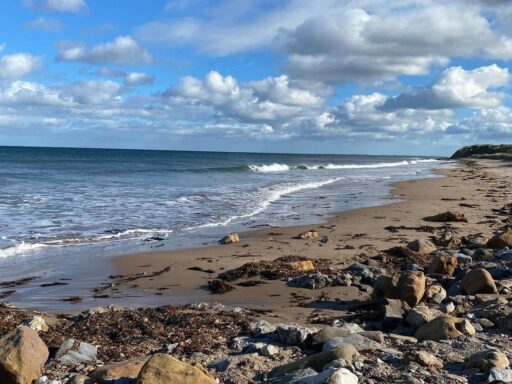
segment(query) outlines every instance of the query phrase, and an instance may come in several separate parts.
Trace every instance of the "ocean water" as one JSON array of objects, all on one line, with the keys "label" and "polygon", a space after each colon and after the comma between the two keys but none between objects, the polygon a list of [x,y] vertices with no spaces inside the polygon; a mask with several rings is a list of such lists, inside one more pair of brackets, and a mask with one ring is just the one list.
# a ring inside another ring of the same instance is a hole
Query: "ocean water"
[{"label": "ocean water", "polygon": [[266,154],[160,151],[0,147],[0,279],[51,269],[76,258],[98,257],[159,248],[174,248],[212,243],[227,231],[272,226],[322,222],[332,212],[359,207],[382,204],[392,182],[407,179],[430,177],[433,168],[449,166],[449,162],[430,158],[381,156]]}]

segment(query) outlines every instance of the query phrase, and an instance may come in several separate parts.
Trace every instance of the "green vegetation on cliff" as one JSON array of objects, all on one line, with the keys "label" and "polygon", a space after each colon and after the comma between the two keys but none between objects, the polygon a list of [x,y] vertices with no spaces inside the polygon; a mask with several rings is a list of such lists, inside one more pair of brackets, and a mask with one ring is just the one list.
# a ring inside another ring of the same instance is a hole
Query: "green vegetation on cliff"
[{"label": "green vegetation on cliff", "polygon": [[452,159],[471,158],[496,159],[505,160],[512,160],[512,144],[493,145],[487,144],[478,145],[466,146],[456,151],[451,157]]}]

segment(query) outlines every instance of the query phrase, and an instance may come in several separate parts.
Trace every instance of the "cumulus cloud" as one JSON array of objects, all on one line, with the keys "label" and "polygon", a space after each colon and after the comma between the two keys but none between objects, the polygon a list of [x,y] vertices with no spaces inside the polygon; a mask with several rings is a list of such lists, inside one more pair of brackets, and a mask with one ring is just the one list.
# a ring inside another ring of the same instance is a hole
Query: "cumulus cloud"
[{"label": "cumulus cloud", "polygon": [[148,51],[143,48],[130,36],[120,36],[113,41],[97,45],[92,47],[88,47],[83,44],[70,43],[61,45],[60,49],[60,53],[57,58],[59,61],[76,62],[80,62],[103,65],[107,64],[128,65],[147,64],[152,62],[152,58]]},{"label": "cumulus cloud", "polygon": [[58,12],[73,13],[77,13],[87,8],[86,4],[84,0],[24,0],[24,5],[38,11]]},{"label": "cumulus cloud", "polygon": [[150,75],[146,73],[138,72],[134,72],[130,73],[127,73],[124,77],[124,84],[128,86],[134,86],[149,85],[154,83],[154,76]]},{"label": "cumulus cloud", "polygon": [[64,24],[57,20],[44,17],[39,17],[34,20],[26,24],[26,28],[42,30],[48,32],[55,32],[60,31],[64,28]]},{"label": "cumulus cloud", "polygon": [[28,53],[12,53],[14,54],[5,55],[0,57],[0,80],[12,80],[21,78],[27,75],[35,70],[40,67],[41,62],[41,58],[32,55]]},{"label": "cumulus cloud", "polygon": [[447,69],[432,83],[428,87],[408,90],[395,97],[389,98],[383,105],[383,109],[391,110],[403,108],[426,109],[471,108],[486,108],[499,106],[504,96],[502,93],[491,91],[506,86],[510,83],[511,76],[507,68],[502,68],[494,64],[489,66],[482,67],[467,71],[460,67],[451,67]]}]

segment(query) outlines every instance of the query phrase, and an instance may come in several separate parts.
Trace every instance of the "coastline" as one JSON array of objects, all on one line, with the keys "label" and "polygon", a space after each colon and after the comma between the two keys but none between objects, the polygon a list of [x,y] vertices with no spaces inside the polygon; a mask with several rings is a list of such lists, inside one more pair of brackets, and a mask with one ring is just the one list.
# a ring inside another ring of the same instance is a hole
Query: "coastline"
[{"label": "coastline", "polygon": [[[454,168],[437,172],[443,177],[403,181],[393,184],[387,199],[401,199],[383,205],[340,212],[333,215],[322,224],[269,228],[240,233],[241,241],[237,243],[171,251],[141,253],[121,256],[114,259],[116,274],[127,276],[143,272],[150,273],[170,267],[169,271],[155,277],[138,279],[135,285],[116,286],[114,290],[107,290],[112,297],[145,296],[156,295],[155,303],[177,305],[198,301],[211,303],[220,302],[227,305],[247,307],[267,311],[277,318],[307,323],[307,318],[319,308],[305,308],[297,304],[299,297],[313,299],[311,290],[287,287],[283,281],[267,281],[261,285],[249,287],[237,286],[235,290],[224,294],[211,294],[205,287],[218,273],[238,267],[246,263],[264,260],[273,260],[282,256],[297,255],[313,258],[329,258],[337,267],[344,268],[355,262],[369,259],[394,246],[402,246],[413,238],[428,239],[432,234],[407,228],[394,233],[384,228],[390,226],[416,227],[427,224],[422,217],[449,210],[458,210],[468,217],[470,223],[457,223],[454,227],[462,233],[480,231],[487,236],[491,235],[487,224],[477,222],[483,211],[491,210],[496,204],[491,197],[486,198],[479,193],[476,180],[466,178],[466,165],[460,164]],[[322,295],[350,300],[367,298],[367,294],[354,287],[327,287],[322,290]],[[329,236],[329,242],[294,239],[298,234],[311,229],[316,230],[321,236]],[[491,161],[478,161],[485,173],[497,164]],[[497,179],[496,170],[491,170]],[[208,274],[205,270],[214,271]]]}]

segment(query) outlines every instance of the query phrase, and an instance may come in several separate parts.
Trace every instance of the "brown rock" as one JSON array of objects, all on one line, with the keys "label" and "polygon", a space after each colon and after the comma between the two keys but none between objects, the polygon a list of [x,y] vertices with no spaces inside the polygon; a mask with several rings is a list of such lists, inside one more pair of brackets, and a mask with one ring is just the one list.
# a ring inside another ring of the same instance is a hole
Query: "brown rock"
[{"label": "brown rock", "polygon": [[293,261],[288,263],[288,264],[290,268],[291,269],[295,271],[303,271],[305,272],[310,271],[315,269],[315,267],[311,260],[304,260],[302,261]]},{"label": "brown rock", "polygon": [[381,276],[375,284],[372,294],[372,301],[380,301],[385,298],[402,300],[411,306],[418,304],[422,298],[425,292],[425,285],[426,281],[423,273],[416,271],[403,271],[391,276]]},{"label": "brown rock", "polygon": [[477,352],[466,358],[465,363],[465,368],[469,369],[474,368],[478,368],[483,372],[487,373],[493,368],[498,368],[503,369],[509,367],[509,361],[506,355],[496,349],[488,349],[490,350],[481,351]]},{"label": "brown rock", "polygon": [[239,235],[235,232],[233,232],[228,234],[219,241],[222,244],[227,244],[236,243],[240,241]]},{"label": "brown rock", "polygon": [[310,240],[318,238],[319,236],[318,232],[314,231],[315,230],[311,230],[302,233],[297,236],[299,239],[303,239]]},{"label": "brown rock", "polygon": [[417,331],[415,335],[416,338],[421,341],[426,340],[431,340],[436,341],[456,338],[464,335],[457,328],[457,326],[461,320],[457,318],[447,315],[442,315],[427,323],[420,327]]},{"label": "brown rock", "polygon": [[4,336],[0,341],[0,383],[5,384],[29,384],[40,376],[43,367],[49,355],[48,349],[35,330],[25,326],[21,326]]},{"label": "brown rock", "polygon": [[497,249],[501,249],[507,247],[512,247],[512,228],[511,230],[510,228],[505,231],[497,234],[493,237],[489,239],[486,245],[487,247]]},{"label": "brown rock", "polygon": [[435,274],[440,274],[452,276],[454,272],[458,265],[457,257],[448,255],[446,256],[440,256],[432,257],[430,264],[429,263],[428,273]]},{"label": "brown rock", "polygon": [[425,221],[438,222],[467,222],[467,218],[462,213],[453,211],[448,211],[431,216],[429,216],[424,218]]},{"label": "brown rock", "polygon": [[203,367],[199,365],[191,365],[178,360],[170,355],[158,353],[150,358],[142,368],[135,383],[140,384],[216,384],[215,379],[211,377]]},{"label": "brown rock", "polygon": [[144,365],[148,360],[148,358],[142,358],[144,359],[139,359],[116,363],[104,366],[98,368],[90,375],[91,379],[95,380],[100,384],[102,384],[111,380],[117,380],[121,378],[137,378],[141,370]]},{"label": "brown rock", "polygon": [[428,240],[421,239],[417,239],[410,242],[407,246],[408,248],[413,251],[424,255],[429,254],[435,251],[436,251],[436,247],[433,243]]},{"label": "brown rock", "polygon": [[441,360],[436,356],[425,351],[411,351],[407,352],[404,356],[404,361],[407,363],[416,363],[425,367],[432,368],[443,368],[443,364]]},{"label": "brown rock", "polygon": [[460,284],[461,291],[468,295],[481,294],[496,293],[497,289],[494,281],[491,275],[488,271],[484,269],[479,268],[468,271],[463,278]]}]

